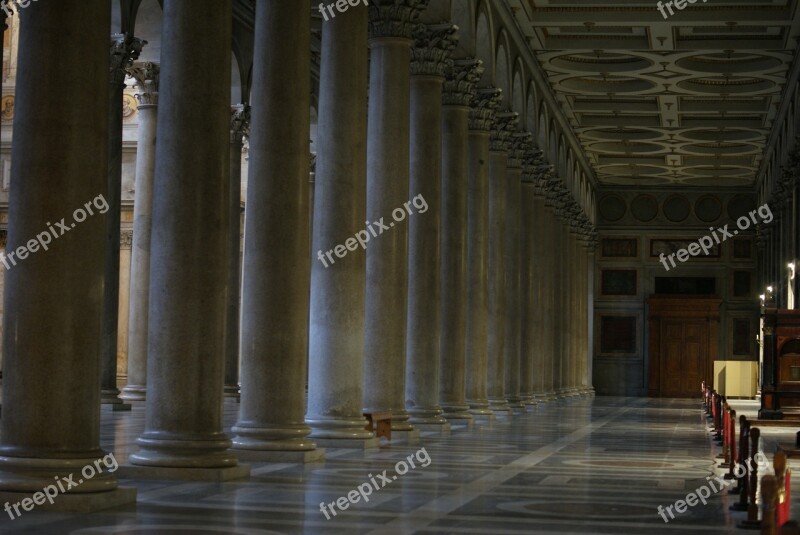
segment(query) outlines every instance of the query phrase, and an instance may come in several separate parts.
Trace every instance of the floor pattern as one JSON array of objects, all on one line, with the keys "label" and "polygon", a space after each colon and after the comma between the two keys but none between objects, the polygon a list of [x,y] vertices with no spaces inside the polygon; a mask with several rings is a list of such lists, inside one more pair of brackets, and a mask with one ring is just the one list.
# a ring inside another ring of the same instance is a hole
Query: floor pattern
[{"label": "floor pattern", "polygon": [[[712,460],[719,450],[711,443],[699,400],[600,398],[578,398],[550,403],[526,414],[499,419],[490,426],[455,431],[447,437],[424,433],[419,445],[393,445],[370,451],[328,448],[325,462],[305,465],[253,463],[250,480],[222,483],[122,480],[123,484],[138,487],[138,504],[88,515],[30,512],[13,521],[0,516],[0,534],[51,535],[213,535],[323,534],[327,535],[458,534],[504,535],[536,533],[581,534],[736,533],[735,523],[742,514],[727,512],[734,499],[723,491],[666,523],[658,513],[657,506],[667,507],[706,483],[709,476],[722,473]],[[123,464],[144,426],[144,408],[136,405],[131,413],[102,411],[102,444]],[[327,519],[320,509],[320,502],[331,503],[370,481],[377,478],[379,490],[372,489],[372,494]],[[395,474],[395,466],[413,454],[416,466],[404,475]],[[225,402],[226,425],[232,426],[237,416],[237,403]],[[385,469],[390,482],[382,489],[379,476]]]}]

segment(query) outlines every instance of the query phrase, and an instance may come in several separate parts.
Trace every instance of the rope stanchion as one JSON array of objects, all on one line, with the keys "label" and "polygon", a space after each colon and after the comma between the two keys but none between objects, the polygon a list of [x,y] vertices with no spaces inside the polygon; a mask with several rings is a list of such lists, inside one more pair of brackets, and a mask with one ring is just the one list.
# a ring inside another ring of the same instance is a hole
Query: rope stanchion
[{"label": "rope stanchion", "polygon": [[776,512],[776,507],[778,495],[778,485],[777,478],[772,475],[765,475],[761,480],[761,502],[762,518],[760,527],[762,535],[777,535]]},{"label": "rope stanchion", "polygon": [[736,443],[737,439],[736,434],[736,412],[734,409],[730,409],[729,413],[728,428],[728,438],[726,442],[728,452],[727,460],[729,471],[723,476],[725,480],[731,480],[736,479],[735,472],[735,468],[738,461],[736,454]]},{"label": "rope stanchion", "polygon": [[[739,454],[736,462],[744,468],[746,460],[749,456],[749,431],[750,425],[745,415],[740,415]],[[737,486],[733,489],[729,490],[729,494],[740,494],[740,501],[730,506],[730,510],[739,511],[747,511],[747,487],[748,475],[745,471],[736,476],[737,480]]]},{"label": "rope stanchion", "polygon": [[729,454],[729,422],[730,406],[724,401],[721,418],[722,418],[722,451],[717,456],[718,459],[724,459],[718,466],[718,468],[729,468],[731,460]]},{"label": "rope stanchion", "polygon": [[750,468],[750,474],[743,476],[748,479],[747,484],[747,493],[748,497],[747,508],[747,518],[738,522],[737,527],[745,529],[760,529],[761,523],[758,517],[759,512],[757,502],[758,470],[758,464],[756,458],[758,452],[760,435],[760,430],[756,427],[750,428],[750,447],[749,456],[750,462],[748,468]]},{"label": "rope stanchion", "polygon": [[[739,494],[739,501],[730,506],[729,510],[738,511],[747,511],[749,498],[750,480],[749,474],[745,471],[738,479],[737,489]],[[741,415],[740,446],[740,465],[745,466],[746,459],[750,458],[750,426],[745,416]]]}]

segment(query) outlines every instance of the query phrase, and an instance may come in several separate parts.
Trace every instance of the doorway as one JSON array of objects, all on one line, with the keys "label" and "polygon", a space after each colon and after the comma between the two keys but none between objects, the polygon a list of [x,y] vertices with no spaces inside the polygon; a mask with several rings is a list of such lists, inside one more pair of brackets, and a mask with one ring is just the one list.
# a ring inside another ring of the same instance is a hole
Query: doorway
[{"label": "doorway", "polygon": [[648,299],[649,345],[648,343],[649,369],[648,395],[654,397],[687,398],[696,397],[703,380],[709,381],[713,370],[713,362],[717,359],[718,347],[719,309],[722,300],[714,296],[703,297],[653,295]]}]

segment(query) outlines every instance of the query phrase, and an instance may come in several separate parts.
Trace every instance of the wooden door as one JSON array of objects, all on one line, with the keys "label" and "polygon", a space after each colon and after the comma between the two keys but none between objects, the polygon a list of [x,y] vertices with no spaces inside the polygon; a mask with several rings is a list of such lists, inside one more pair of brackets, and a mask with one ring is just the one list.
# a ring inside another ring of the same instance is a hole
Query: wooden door
[{"label": "wooden door", "polygon": [[661,392],[663,397],[678,397],[682,398],[691,397],[696,393],[697,387],[706,375],[705,364],[708,359],[708,345],[707,334],[709,326],[707,322],[692,320],[665,320],[662,324],[662,349]]},{"label": "wooden door", "polygon": [[702,381],[712,382],[711,374],[719,349],[718,334],[720,299],[714,296],[701,297],[687,296],[666,296],[654,295],[647,299],[648,309],[648,395],[655,397],[674,397],[691,398],[696,397]]}]

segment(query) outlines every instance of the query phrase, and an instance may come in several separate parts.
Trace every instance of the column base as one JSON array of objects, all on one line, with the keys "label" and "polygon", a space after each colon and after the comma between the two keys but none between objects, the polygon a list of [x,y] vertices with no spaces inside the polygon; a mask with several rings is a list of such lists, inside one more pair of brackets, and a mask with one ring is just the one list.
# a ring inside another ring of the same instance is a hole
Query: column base
[{"label": "column base", "polygon": [[469,411],[469,406],[465,404],[463,405],[443,406],[443,411],[444,411],[442,415],[447,421],[451,422],[454,420],[472,420],[472,416]]},{"label": "column base", "polygon": [[447,420],[442,416],[443,410],[439,407],[435,407],[431,408],[419,408],[407,410],[410,417],[408,421],[413,427],[417,428],[421,425],[445,425]]},{"label": "column base", "polygon": [[[137,491],[136,487],[119,487],[114,490],[105,492],[87,493],[74,493],[60,494],[54,498],[52,505],[47,501],[41,505],[36,505],[31,513],[39,511],[74,513],[89,513],[136,503]],[[12,506],[26,499],[31,499],[34,493],[8,492],[0,491],[0,503],[8,503]],[[25,514],[24,510],[20,506],[20,512]]]},{"label": "column base", "polygon": [[391,434],[391,438],[388,442],[391,444],[401,444],[415,445],[419,443],[420,439],[420,430],[413,428],[410,430],[403,430],[397,431],[392,428]]},{"label": "column base", "polygon": [[146,386],[142,385],[131,385],[129,384],[124,387],[119,397],[125,401],[146,401]]},{"label": "column base", "polygon": [[373,449],[378,449],[380,445],[380,440],[376,437],[372,437],[365,439],[331,438],[315,438],[314,440],[318,447],[327,448],[342,448],[366,450]]},{"label": "column base", "polygon": [[490,411],[487,413],[478,413],[480,414],[473,413],[473,418],[476,424],[480,426],[489,426],[496,422],[497,417]]},{"label": "column base", "polygon": [[240,389],[239,385],[225,385],[224,390],[224,398],[233,398],[240,399]]},{"label": "column base", "polygon": [[234,448],[233,452],[240,461],[256,462],[295,463],[301,464],[319,462],[324,462],[325,458],[325,449],[303,450],[305,451],[254,450],[240,449]]},{"label": "column base", "polygon": [[120,391],[115,388],[113,389],[101,389],[101,405],[112,405],[114,411],[126,411],[131,410],[131,405],[125,403],[120,397]]},{"label": "column base", "polygon": [[168,467],[132,465],[121,465],[115,475],[120,478],[125,479],[146,480],[209,481],[220,482],[250,478],[250,466],[245,464],[238,464],[234,466],[221,468]]},{"label": "column base", "polygon": [[550,391],[546,393],[545,394],[545,400],[548,401],[554,401],[554,400],[558,399],[558,397],[555,391]]},{"label": "column base", "polygon": [[451,424],[446,421],[442,424],[420,423],[414,423],[416,429],[418,429],[422,433],[430,433],[437,434],[441,436],[449,436],[451,433]]},{"label": "column base", "polygon": [[366,418],[361,415],[355,416],[348,417],[338,417],[328,416],[313,418],[305,418],[305,424],[311,428],[311,433],[307,436],[319,446],[328,447],[359,447],[357,446],[333,446],[329,445],[324,441],[331,440],[338,444],[344,441],[350,441],[354,444],[362,441],[377,440],[373,432],[367,429],[369,424]]}]

